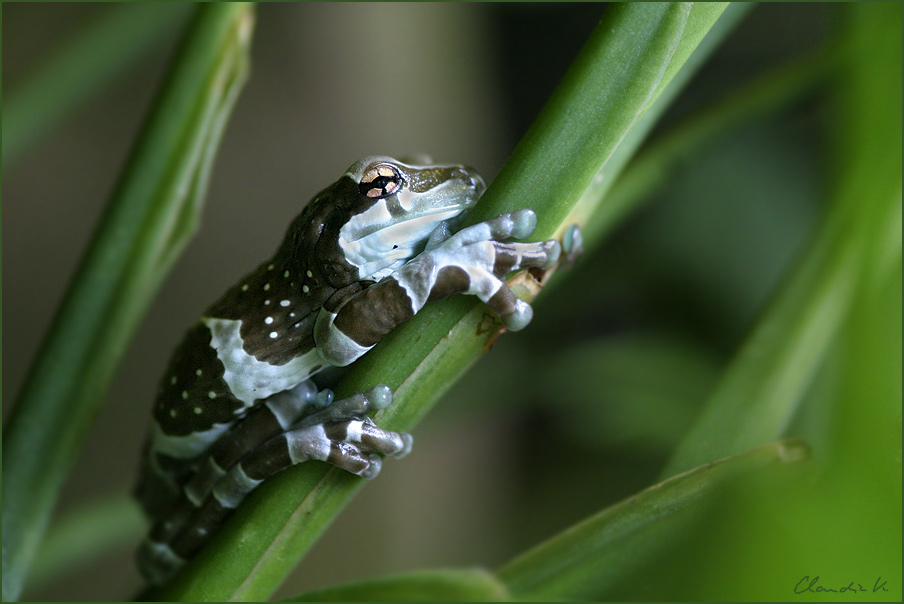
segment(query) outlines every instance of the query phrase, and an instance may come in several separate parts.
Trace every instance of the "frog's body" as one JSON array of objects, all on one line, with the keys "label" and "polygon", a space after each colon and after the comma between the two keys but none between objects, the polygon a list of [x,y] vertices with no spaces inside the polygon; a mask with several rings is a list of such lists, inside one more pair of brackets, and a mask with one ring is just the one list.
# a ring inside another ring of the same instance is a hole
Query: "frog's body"
[{"label": "frog's body", "polygon": [[391,392],[385,386],[333,403],[330,391],[319,391],[310,378],[326,366],[347,366],[430,301],[456,293],[473,294],[488,304],[510,329],[521,329],[531,320],[531,308],[505,287],[504,275],[523,267],[549,267],[559,256],[558,242],[504,243],[498,239],[527,236],[537,220],[527,209],[452,233],[465,212],[475,203],[485,187],[477,174],[461,166],[411,166],[386,157],[369,157],[355,163],[338,181],[317,195],[293,223],[275,255],[225,293],[188,332],[171,360],[156,399],[151,440],[146,453],[138,498],[155,523],[139,554],[139,566],[150,581],[161,584],[190,557],[251,490],[275,472],[310,459],[323,460],[368,478],[378,474],[382,454],[400,457],[410,450],[411,436],[379,429],[366,415],[391,403]]}]

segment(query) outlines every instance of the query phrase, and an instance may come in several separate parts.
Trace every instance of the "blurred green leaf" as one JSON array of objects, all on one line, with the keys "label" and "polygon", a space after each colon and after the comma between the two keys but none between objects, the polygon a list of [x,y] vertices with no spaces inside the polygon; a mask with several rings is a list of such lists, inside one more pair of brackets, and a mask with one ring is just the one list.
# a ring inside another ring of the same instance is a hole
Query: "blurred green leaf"
[{"label": "blurred green leaf", "polygon": [[827,83],[829,76],[837,71],[842,54],[836,46],[828,46],[773,69],[730,91],[723,97],[700,109],[645,147],[628,165],[621,176],[610,186],[601,179],[590,186],[585,194],[588,198],[599,198],[599,208],[591,217],[584,230],[589,250],[631,210],[636,207],[638,199],[645,199],[673,178],[676,171],[698,152],[720,138],[731,136],[737,127],[761,119],[787,107],[807,94],[811,94],[818,85]]},{"label": "blurred green leaf", "polygon": [[[536,238],[541,239],[565,228],[571,208],[580,200],[584,190],[606,164],[723,11],[724,5],[677,3],[612,5],[543,111],[468,219],[476,221],[522,207],[533,207],[540,217]],[[281,473],[257,489],[216,536],[169,585],[143,594],[147,599],[264,599],[270,595],[362,484],[359,478],[321,464],[304,464]],[[500,332],[500,323],[474,300],[458,297],[428,307],[377,345],[377,349],[355,363],[335,392],[341,398],[383,382],[395,390],[395,403],[377,416],[381,426],[395,430],[409,430]],[[536,294],[536,285],[525,279],[526,298]]]},{"label": "blurred green leaf", "polygon": [[146,520],[134,498],[128,494],[123,493],[98,501],[93,501],[55,521],[50,526],[38,552],[26,588],[45,584],[58,576],[102,555],[134,543],[147,528]]},{"label": "blurred green leaf", "polygon": [[158,99],[75,276],[22,389],[15,408],[3,431],[3,600],[17,599],[47,524],[63,479],[133,332],[168,268],[195,229],[213,159],[230,111],[247,76],[247,55],[253,21],[252,7],[244,4],[211,4],[199,8]]},{"label": "blurred green leaf", "polygon": [[590,342],[559,353],[534,372],[543,391],[541,398],[554,406],[556,416],[572,437],[590,447],[602,447],[624,442],[642,443],[652,448],[668,451],[674,447],[694,418],[698,403],[708,392],[717,375],[717,368],[713,360],[687,342],[661,337],[628,336]]},{"label": "blurred green leaf", "polygon": [[[564,225],[577,224],[583,226],[586,249],[591,250],[614,225],[628,213],[637,209],[646,198],[647,190],[629,189],[628,195],[617,197],[609,195],[610,189],[622,181],[625,168],[665,111],[710,55],[754,5],[734,2],[725,4],[713,3],[696,3],[688,19],[683,39],[675,51],[675,56],[666,70],[668,86],[662,85],[649,100],[646,110],[637,114],[636,120],[587,186],[582,189],[582,198],[571,208],[570,215],[560,223]],[[685,57],[687,62],[681,63],[678,57]]]},{"label": "blurred green leaf", "polygon": [[605,600],[616,590],[633,591],[624,581],[649,555],[674,543],[704,518],[712,498],[727,481],[751,474],[773,472],[778,466],[798,466],[808,458],[808,448],[798,441],[786,441],[763,446],[678,475],[643,491],[566,530],[501,567],[496,574],[508,587],[514,598],[528,600]]},{"label": "blurred green leaf", "polygon": [[413,572],[407,574],[383,577],[310,591],[281,601],[288,602],[336,602],[361,601],[410,602],[445,601],[453,602],[476,601],[508,601],[507,589],[490,572],[480,569],[472,570],[434,570]]},{"label": "blurred green leaf", "polygon": [[110,6],[103,14],[77,35],[56,49],[4,98],[4,112],[2,140],[2,154],[4,166],[49,132],[67,116],[85,104],[151,48],[167,32],[182,26],[189,13],[189,5],[180,3],[132,3],[121,6]]},{"label": "blurred green leaf", "polygon": [[[862,288],[872,289],[874,281],[893,265],[901,250],[901,96],[899,84],[901,71],[900,11],[888,10],[887,24],[874,20],[853,50],[839,84],[846,101],[844,117],[835,121],[842,133],[839,137],[837,183],[833,191],[833,201],[822,224],[802,258],[723,377],[693,429],[689,433],[664,472],[664,477],[781,436],[850,311],[853,299]],[[877,6],[863,11],[881,10]]]}]

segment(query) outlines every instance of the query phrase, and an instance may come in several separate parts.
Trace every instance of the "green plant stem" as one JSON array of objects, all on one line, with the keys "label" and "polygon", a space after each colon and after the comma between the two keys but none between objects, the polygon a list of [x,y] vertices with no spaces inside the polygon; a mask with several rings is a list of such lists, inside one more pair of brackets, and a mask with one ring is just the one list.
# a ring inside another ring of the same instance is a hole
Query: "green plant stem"
[{"label": "green plant stem", "polygon": [[[617,154],[629,136],[722,13],[724,5],[652,3],[612,5],[546,107],[482,199],[471,220],[479,220],[521,207],[533,207],[541,218],[535,238],[541,239],[559,231],[591,181]],[[226,525],[168,586],[147,591],[142,597],[157,600],[259,600],[268,598],[361,485],[361,479],[313,462],[284,471],[253,492]],[[425,308],[418,316],[386,337],[376,349],[355,363],[335,392],[338,398],[384,383],[395,390],[395,403],[376,417],[381,426],[396,430],[409,430],[500,333],[500,323],[472,299],[457,297]],[[524,289],[535,295],[538,286],[526,279]]]},{"label": "green plant stem", "polygon": [[61,484],[129,340],[166,271],[195,228],[210,167],[228,114],[247,75],[247,52],[253,20],[252,8],[243,4],[213,4],[200,7],[165,84],[70,287],[27,378],[15,408],[5,428],[3,443],[3,600],[17,599],[55,502]]},{"label": "green plant stem", "polygon": [[4,100],[4,114],[2,140],[3,147],[2,154],[4,165],[16,158],[62,121],[65,117],[81,107],[145,53],[168,31],[172,30],[175,24],[181,25],[187,16],[189,5],[180,3],[158,4],[135,3],[106,9],[102,15],[74,38],[66,42],[28,75]]}]

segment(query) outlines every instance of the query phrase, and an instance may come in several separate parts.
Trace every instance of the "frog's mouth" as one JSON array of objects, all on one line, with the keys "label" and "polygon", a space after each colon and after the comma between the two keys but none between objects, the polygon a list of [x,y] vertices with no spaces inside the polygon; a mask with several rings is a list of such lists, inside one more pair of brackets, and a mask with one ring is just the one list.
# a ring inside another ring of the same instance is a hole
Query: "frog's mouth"
[{"label": "frog's mouth", "polygon": [[369,272],[371,266],[388,267],[403,263],[421,251],[429,238],[439,225],[460,215],[473,204],[437,208],[429,213],[393,223],[355,239],[350,239],[340,236],[340,244],[348,261],[362,269],[362,273]]}]

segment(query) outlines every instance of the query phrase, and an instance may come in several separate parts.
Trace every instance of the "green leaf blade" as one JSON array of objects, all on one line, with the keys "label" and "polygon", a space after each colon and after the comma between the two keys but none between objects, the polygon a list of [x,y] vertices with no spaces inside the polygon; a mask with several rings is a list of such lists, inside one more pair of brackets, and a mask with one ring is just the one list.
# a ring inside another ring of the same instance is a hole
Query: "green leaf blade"
[{"label": "green leaf blade", "polygon": [[481,569],[451,569],[422,571],[361,581],[314,590],[280,601],[289,602],[337,602],[360,601],[410,602],[440,601],[445,602],[484,601],[508,601],[508,593],[504,585],[489,572]]},{"label": "green leaf blade", "polygon": [[708,499],[728,480],[754,472],[769,473],[782,466],[799,464],[808,458],[808,448],[799,441],[786,441],[763,446],[723,460],[697,468],[650,487],[634,496],[602,511],[521,555],[498,570],[497,575],[508,587],[514,598],[529,600],[604,600],[617,588],[621,587],[625,577],[652,552],[664,547],[683,535],[693,522],[698,521]]}]

